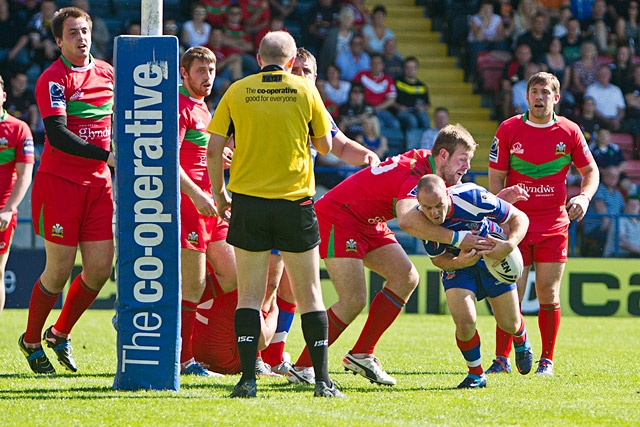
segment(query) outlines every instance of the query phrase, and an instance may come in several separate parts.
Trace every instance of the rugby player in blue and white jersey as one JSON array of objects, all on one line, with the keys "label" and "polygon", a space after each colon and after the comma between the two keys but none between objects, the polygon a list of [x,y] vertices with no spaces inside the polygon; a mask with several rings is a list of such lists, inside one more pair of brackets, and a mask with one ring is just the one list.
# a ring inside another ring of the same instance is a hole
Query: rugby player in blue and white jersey
[{"label": "rugby player in blue and white jersey", "polygon": [[[520,310],[516,285],[503,283],[495,279],[488,270],[483,258],[485,254],[491,258],[501,260],[513,250],[524,236],[529,224],[526,214],[476,184],[468,183],[447,188],[443,179],[434,174],[422,176],[417,186],[418,209],[434,224],[443,226],[459,234],[473,233],[492,240],[496,244],[491,251],[464,250],[437,242],[425,241],[424,246],[434,265],[440,268],[448,306],[456,327],[456,342],[468,365],[468,374],[457,388],[477,388],[486,387],[487,382],[481,363],[480,340],[476,327],[476,312],[475,301],[487,297],[499,326],[513,335],[516,352],[516,363],[521,374],[526,374],[531,370],[533,358],[524,323]],[[502,228],[496,224],[507,225],[510,234],[507,241],[488,236],[488,232],[503,232]]]}]

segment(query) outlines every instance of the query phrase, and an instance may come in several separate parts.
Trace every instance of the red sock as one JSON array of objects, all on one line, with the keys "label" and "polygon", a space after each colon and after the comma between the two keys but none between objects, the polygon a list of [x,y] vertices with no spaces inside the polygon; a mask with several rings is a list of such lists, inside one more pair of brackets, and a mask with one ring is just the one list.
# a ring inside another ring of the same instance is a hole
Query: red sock
[{"label": "red sock", "polygon": [[526,341],[527,337],[527,333],[526,333],[524,317],[523,318],[522,314],[520,315],[521,319],[521,325],[517,332],[513,335],[513,340],[517,347],[521,345]]},{"label": "red sock", "polygon": [[[340,320],[334,313],[331,308],[327,310],[328,322],[328,342],[329,346],[341,335],[348,325]],[[302,353],[295,364],[295,366],[306,367],[312,366],[312,364],[308,349],[306,345]]]},{"label": "red sock", "polygon": [[196,312],[198,303],[182,300],[181,321],[181,336],[182,344],[180,358],[180,363],[187,362],[193,358],[192,343],[192,337],[196,315]]},{"label": "red sock", "polygon": [[502,356],[508,359],[512,349],[512,336],[510,333],[506,332],[500,328],[496,324],[496,356]]},{"label": "red sock", "polygon": [[275,366],[281,363],[284,359],[284,350],[287,338],[291,325],[289,319],[293,320],[296,308],[296,303],[290,303],[279,297],[277,297],[277,303],[279,310],[278,323],[275,334],[270,344],[266,349],[262,351],[262,357],[264,362],[272,366]]},{"label": "red sock", "polygon": [[91,305],[97,297],[99,292],[89,289],[81,278],[79,274],[72,282],[66,297],[62,310],[58,319],[54,326],[57,331],[69,335],[72,329],[80,317]]},{"label": "red sock", "polygon": [[406,302],[391,291],[385,287],[376,296],[372,302],[366,322],[358,340],[352,350],[352,354],[373,354],[375,347],[382,335],[390,326],[401,312]]},{"label": "red sock", "polygon": [[559,329],[561,313],[560,304],[558,301],[558,303],[548,304],[540,304],[540,309],[538,315],[538,322],[541,335],[542,347],[541,358],[553,360],[553,355],[557,334]]},{"label": "red sock", "polygon": [[24,337],[24,342],[31,344],[40,343],[42,336],[42,330],[46,321],[60,294],[52,294],[43,288],[40,278],[35,283],[32,292],[29,305],[28,318],[26,331]]},{"label": "red sock", "polygon": [[461,341],[456,336],[456,342],[458,347],[462,353],[468,367],[468,373],[473,374],[480,375],[484,373],[481,363],[480,338],[476,329],[474,336],[468,341]]}]

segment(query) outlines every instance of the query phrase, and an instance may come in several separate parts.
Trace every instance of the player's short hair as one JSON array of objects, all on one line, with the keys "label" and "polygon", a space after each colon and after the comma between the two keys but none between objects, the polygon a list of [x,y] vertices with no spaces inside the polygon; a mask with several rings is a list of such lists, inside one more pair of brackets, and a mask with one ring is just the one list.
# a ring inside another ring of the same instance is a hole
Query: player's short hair
[{"label": "player's short hair", "polygon": [[435,156],[443,149],[445,149],[449,155],[453,155],[458,147],[463,146],[469,153],[474,153],[477,147],[477,145],[473,137],[466,128],[459,124],[452,125],[450,124],[440,130],[436,138],[432,150]]},{"label": "player's short hair", "polygon": [[292,35],[285,31],[274,31],[272,32],[268,32],[262,40],[259,47],[259,54],[264,64],[268,66],[270,62],[276,64],[283,65],[290,59],[296,57],[296,44]]},{"label": "player's short hair", "polygon": [[205,62],[210,63],[216,64],[216,57],[214,53],[208,48],[203,46],[195,46],[186,50],[181,59],[181,67],[184,68],[188,73],[195,60],[201,60]]},{"label": "player's short hair", "polygon": [[1,75],[0,76],[0,90],[4,91],[4,81]]},{"label": "player's short hair", "polygon": [[65,7],[56,12],[52,21],[51,25],[51,29],[53,34],[56,39],[62,39],[63,33],[63,25],[65,20],[69,18],[84,18],[87,22],[90,30],[92,30],[92,21],[90,15],[82,9],[75,7]]},{"label": "player's short hair", "polygon": [[306,61],[307,60],[311,62],[313,66],[313,69],[314,75],[317,75],[317,62],[315,56],[310,52],[303,47],[301,47],[297,49],[296,58],[299,59]]},{"label": "player's short hair", "polygon": [[560,85],[559,81],[556,76],[550,73],[546,72],[538,72],[530,77],[527,83],[527,94],[532,86],[536,84],[546,85],[550,85],[552,89],[555,94],[560,94]]}]

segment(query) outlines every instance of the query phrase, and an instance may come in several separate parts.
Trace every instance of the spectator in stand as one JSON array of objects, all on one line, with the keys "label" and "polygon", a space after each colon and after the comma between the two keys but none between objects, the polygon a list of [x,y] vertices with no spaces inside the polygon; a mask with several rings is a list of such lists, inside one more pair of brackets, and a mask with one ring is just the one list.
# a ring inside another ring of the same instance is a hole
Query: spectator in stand
[{"label": "spectator in stand", "polygon": [[581,22],[588,19],[592,16],[592,7],[595,0],[570,0],[570,6],[572,14]]},{"label": "spectator in stand", "polygon": [[232,4],[237,3],[236,0],[200,0],[200,4],[204,6],[207,12],[206,20],[209,24],[213,26],[217,25],[224,26],[227,21],[227,16],[228,11]]},{"label": "spectator in stand", "polygon": [[501,16],[494,12],[494,2],[491,0],[483,0],[480,5],[479,12],[471,17],[469,21],[469,33],[467,39],[467,44],[469,51],[469,71],[471,75],[475,77],[477,57],[479,52],[493,50],[508,50],[508,46],[505,39],[504,29]]},{"label": "spectator in stand", "polygon": [[581,23],[583,37],[594,42],[597,48],[598,54],[605,55],[613,55],[615,48],[615,23],[606,12],[607,5],[605,0],[595,0],[592,7],[592,16]]},{"label": "spectator in stand", "polygon": [[363,129],[363,133],[356,138],[358,142],[370,150],[376,153],[381,160],[385,160],[388,150],[388,142],[386,137],[380,133],[380,123],[376,116],[370,115],[365,117],[362,123]]},{"label": "spectator in stand", "polygon": [[279,15],[275,14],[271,14],[269,20],[268,25],[264,27],[255,33],[255,46],[259,47],[260,43],[266,34],[271,31],[284,31],[289,32],[285,25],[284,19]]},{"label": "spectator in stand", "polygon": [[[587,257],[602,257],[610,227],[614,227],[615,216],[622,212],[625,202],[622,194],[617,187],[619,183],[620,173],[618,169],[614,166],[610,166],[601,170],[601,179],[597,190],[593,197],[583,221],[583,240],[581,250],[581,255]],[[596,214],[608,214],[613,216],[593,216]]]},{"label": "spectator in stand", "polygon": [[597,67],[596,59],[598,55],[596,47],[594,43],[590,41],[584,41],[581,46],[580,51],[580,59],[574,62],[572,66],[572,83],[570,91],[575,97],[576,104],[580,104],[584,96],[587,87],[596,81]]},{"label": "spectator in stand", "polygon": [[512,90],[512,110],[510,116],[517,114],[524,114],[529,108],[527,97],[527,84],[530,77],[541,71],[540,65],[533,62],[531,62],[526,65],[524,78],[513,85]]},{"label": "spectator in stand", "polygon": [[205,7],[199,3],[193,3],[191,10],[191,19],[185,22],[182,27],[181,42],[188,48],[196,46],[204,46],[208,43],[211,30],[211,25],[206,20],[206,15],[207,13]]},{"label": "spectator in stand", "polygon": [[362,36],[358,34],[354,34],[349,44],[349,50],[338,53],[336,60],[336,64],[341,71],[343,79],[351,81],[360,70],[369,70],[371,65],[371,60],[368,54],[364,50],[364,41]]},{"label": "spectator in stand", "polygon": [[166,18],[166,16],[163,20],[163,35],[177,36],[178,40],[179,57],[180,59],[186,50],[186,49],[180,38],[178,22],[172,18]]},{"label": "spectator in stand", "polygon": [[320,70],[324,71],[328,65],[335,62],[337,57],[341,52],[348,51],[350,42],[355,32],[353,26],[355,16],[353,10],[345,6],[340,9],[338,17],[338,25],[329,29],[325,40],[318,56],[318,66]]},{"label": "spectator in stand", "polygon": [[618,246],[619,250],[616,252],[614,235],[615,231],[615,227],[610,227],[610,233],[607,238],[607,242],[605,246],[604,257],[640,258],[640,195],[636,192],[628,196],[623,211],[624,216],[618,217]]},{"label": "spectator in stand", "polygon": [[568,109],[572,109],[575,105],[575,100],[572,94],[565,89],[571,85],[571,67],[567,58],[562,52],[562,46],[559,38],[553,37],[549,45],[548,51],[541,57],[539,62],[543,71],[549,72],[557,77],[561,85],[562,91],[560,102],[556,104],[556,114]]},{"label": "spectator in stand", "polygon": [[568,5],[563,5],[560,10],[557,22],[553,26],[552,31],[552,35],[560,39],[568,34],[568,28],[567,30],[568,23],[572,16],[570,8]]},{"label": "spectator in stand", "polygon": [[633,79],[633,69],[631,52],[632,51],[629,45],[625,43],[621,43],[617,47],[614,59],[614,62],[608,65],[612,72],[611,83],[621,88],[621,89],[627,86]]},{"label": "spectator in stand", "polygon": [[321,50],[324,42],[328,35],[329,30],[338,25],[339,7],[334,0],[318,0],[318,2],[308,10],[305,22],[306,33],[304,38],[305,47],[313,53],[318,54]]},{"label": "spectator in stand", "polygon": [[344,131],[348,138],[355,140],[359,134],[363,132],[362,122],[366,115],[374,114],[374,107],[364,102],[364,86],[360,83],[356,82],[352,83],[348,102],[339,107],[338,127]]},{"label": "spectator in stand", "polygon": [[621,174],[621,181],[623,176],[626,165],[626,162],[622,152],[618,145],[612,143],[610,127],[605,122],[596,132],[596,140],[588,146],[591,152],[597,165],[600,169],[604,169],[610,166],[616,167]]},{"label": "spectator in stand", "polygon": [[315,84],[320,94],[323,101],[325,107],[334,120],[338,117],[338,105],[332,100],[328,96],[325,89],[325,80],[317,78]]},{"label": "spectator in stand", "polygon": [[44,129],[43,125],[36,102],[35,96],[32,90],[28,88],[28,76],[24,73],[16,73],[11,79],[9,88],[5,89],[6,98],[4,105],[5,110],[11,115],[27,123],[34,138],[34,142],[41,147],[44,142]]},{"label": "spectator in stand", "polygon": [[323,86],[328,98],[337,105],[340,106],[348,102],[351,87],[351,82],[342,79],[340,69],[334,64],[329,64],[325,72],[326,78],[324,81]]},{"label": "spectator in stand", "polygon": [[622,90],[617,86],[610,83],[611,77],[611,71],[608,65],[604,64],[597,67],[596,82],[588,86],[585,92],[585,96],[590,96],[598,100],[596,107],[596,116],[600,117],[608,122],[612,131],[617,132],[621,130],[621,124],[624,117],[626,106]]},{"label": "spectator in stand", "polygon": [[419,147],[415,147],[409,146],[408,149],[417,148],[427,149],[431,150],[435,142],[437,136],[440,130],[449,124],[449,113],[447,108],[443,107],[436,107],[434,115],[435,128],[426,129],[421,138]]},{"label": "spectator in stand", "polygon": [[623,130],[636,136],[640,134],[640,64],[633,66],[633,79],[623,89],[626,105],[625,119],[623,123]]},{"label": "spectator in stand", "polygon": [[622,17],[626,16],[629,0],[607,0],[607,12],[609,15],[615,22]]},{"label": "spectator in stand", "polygon": [[539,11],[544,13],[547,16],[553,20],[558,20],[560,16],[563,7],[569,7],[569,0],[537,0]]},{"label": "spectator in stand", "polygon": [[372,9],[372,23],[364,25],[362,32],[365,42],[364,50],[369,54],[378,53],[382,53],[386,40],[396,37],[392,30],[385,26],[385,21],[387,14],[386,8],[382,5],[378,4]]},{"label": "spectator in stand", "polygon": [[269,0],[271,11],[271,15],[276,14],[281,16],[285,20],[290,19],[294,19],[297,5],[297,0]]},{"label": "spectator in stand", "polygon": [[594,98],[590,96],[586,96],[583,100],[581,110],[581,112],[571,119],[578,124],[584,135],[588,144],[596,140],[596,133],[599,128],[603,126],[608,126],[608,123],[604,120],[596,116],[595,112],[596,110],[596,102]]},{"label": "spectator in stand", "polygon": [[92,20],[92,43],[91,52],[94,57],[103,60],[110,61],[112,56],[111,47],[112,37],[108,27],[102,18],[90,12],[90,4],[89,0],[73,0],[72,4],[89,14]]},{"label": "spectator in stand", "polygon": [[60,50],[53,35],[51,28],[51,24],[57,8],[56,3],[52,0],[43,0],[40,6],[40,12],[34,15],[27,25],[27,31],[29,35],[31,49],[33,53],[33,61],[42,71],[48,67],[60,54]]},{"label": "spectator in stand", "polygon": [[253,41],[251,34],[246,28],[242,22],[242,10],[240,6],[236,4],[232,4],[227,11],[227,17],[222,44],[227,50],[228,54],[237,53],[242,57],[242,67],[245,75],[253,74],[259,71],[260,68],[254,55],[255,53]]},{"label": "spectator in stand", "polygon": [[393,79],[384,73],[384,63],[381,54],[375,54],[371,56],[371,70],[361,70],[351,81],[362,83],[365,89],[365,102],[373,106],[376,114],[383,128],[388,128],[401,129],[400,122],[396,118],[391,111],[394,106],[397,96],[395,85]]},{"label": "spectator in stand", "polygon": [[402,76],[395,80],[397,95],[395,106],[396,116],[400,121],[404,130],[419,128],[426,129],[430,127],[430,122],[429,113],[430,103],[429,92],[426,84],[417,77],[419,63],[416,57],[410,56],[405,59],[403,68],[404,72]]},{"label": "spectator in stand", "polygon": [[10,12],[9,0],[0,0],[0,33],[2,36],[0,39],[0,76],[8,77],[11,73],[19,71],[25,71],[29,66],[30,62],[28,46],[28,37],[26,34],[26,23],[21,23],[17,15]]},{"label": "spectator in stand", "polygon": [[533,21],[538,11],[537,3],[536,0],[520,0],[517,7],[516,13],[514,17],[514,29],[512,37],[514,45],[511,47],[515,48],[515,44],[520,36],[531,29],[533,25]]},{"label": "spectator in stand", "polygon": [[499,10],[504,30],[505,39],[509,46],[511,46],[512,38],[515,29],[514,14],[515,12],[511,0],[500,0],[499,5]]},{"label": "spectator in stand", "polygon": [[363,0],[348,0],[342,2],[347,4],[345,5],[353,10],[355,18],[354,21],[354,29],[360,33],[365,25],[372,22],[372,18],[371,14],[364,4],[366,2]]},{"label": "spectator in stand", "polygon": [[631,56],[640,52],[636,47],[640,45],[640,25],[639,2],[635,0],[628,1],[627,9],[624,14],[617,19],[616,24],[616,35],[619,43],[623,42],[628,44],[631,48]]},{"label": "spectator in stand", "polygon": [[532,60],[536,62],[540,61],[541,57],[548,51],[549,45],[552,39],[552,34],[548,31],[547,18],[543,13],[537,13],[532,23],[531,28],[517,39],[517,44],[527,44],[531,48],[532,54]]},{"label": "spectator in stand", "polygon": [[582,44],[584,40],[580,33],[580,22],[575,18],[570,18],[567,23],[567,34],[561,38],[562,46],[562,52],[568,59],[571,64],[579,59]]},{"label": "spectator in stand", "polygon": [[125,34],[130,35],[141,35],[141,21],[138,19],[133,19],[128,22],[128,24],[126,28]]},{"label": "spectator in stand", "polygon": [[242,56],[223,46],[224,36],[224,31],[222,27],[213,26],[207,47],[213,52],[216,57],[216,76],[213,83],[213,93],[214,99],[219,99],[224,93],[231,83],[244,77]]},{"label": "spectator in stand", "polygon": [[510,117],[511,106],[512,102],[512,91],[513,85],[524,78],[525,69],[527,64],[531,62],[532,57],[531,48],[525,44],[517,45],[514,56],[514,59],[506,64],[503,70],[501,82],[502,113],[504,118]]},{"label": "spectator in stand", "polygon": [[383,57],[384,65],[384,72],[388,75],[395,79],[399,78],[403,72],[403,68],[405,59],[403,57],[397,50],[397,42],[395,38],[391,38],[386,40],[382,53]]},{"label": "spectator in stand", "polygon": [[[255,34],[268,27],[271,19],[271,14],[268,0],[238,0],[238,4],[241,6],[243,14],[242,15],[242,21],[246,27],[250,29],[251,33]],[[284,20],[282,20],[283,26],[284,28]],[[258,41],[255,46],[259,46]]]}]

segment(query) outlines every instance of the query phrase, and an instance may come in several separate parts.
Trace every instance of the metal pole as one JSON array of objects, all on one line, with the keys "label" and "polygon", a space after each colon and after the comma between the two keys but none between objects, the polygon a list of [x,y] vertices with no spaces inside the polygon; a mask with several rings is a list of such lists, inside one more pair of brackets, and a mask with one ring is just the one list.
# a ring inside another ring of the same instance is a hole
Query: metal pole
[{"label": "metal pole", "polygon": [[163,13],[162,4],[162,0],[141,0],[141,34],[144,36],[153,36],[162,35]]}]

